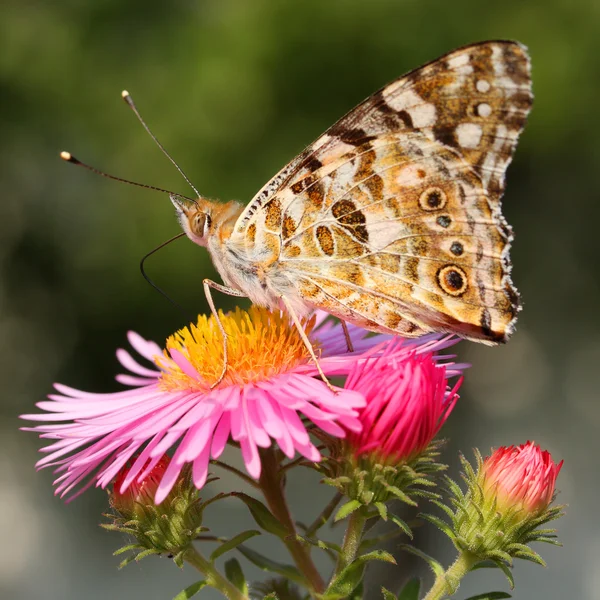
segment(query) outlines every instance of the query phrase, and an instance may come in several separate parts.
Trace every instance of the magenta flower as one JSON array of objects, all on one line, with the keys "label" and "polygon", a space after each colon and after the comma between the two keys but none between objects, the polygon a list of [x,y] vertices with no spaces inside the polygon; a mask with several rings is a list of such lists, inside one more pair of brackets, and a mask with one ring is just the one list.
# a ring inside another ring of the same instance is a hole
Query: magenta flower
[{"label": "magenta flower", "polygon": [[390,343],[383,354],[373,360],[357,364],[348,377],[345,388],[360,392],[367,400],[366,406],[360,410],[359,418],[363,429],[348,431],[347,442],[356,457],[367,454],[373,454],[381,461],[390,463],[407,462],[424,451],[437,434],[453,409],[458,398],[457,391],[462,381],[462,377],[449,389],[447,379],[460,373],[465,366],[444,362],[433,353],[457,341],[445,338],[440,340],[433,340],[416,348],[401,341]]},{"label": "magenta flower", "polygon": [[534,516],[545,511],[553,500],[555,489],[555,483],[564,461],[556,464],[548,451],[542,451],[540,447],[533,442],[528,442],[519,446],[501,447],[495,450],[492,455],[484,460],[480,473],[484,494],[488,497],[495,497],[496,505],[500,511],[522,509]]},{"label": "magenta flower", "polygon": [[[54,442],[41,450],[48,455],[37,463],[37,468],[54,467],[57,474],[56,495],[74,497],[91,485],[106,487],[131,459],[132,463],[118,490],[121,494],[134,482],[141,482],[155,467],[167,451],[176,448],[156,490],[155,501],[158,505],[168,494],[185,463],[192,463],[193,481],[199,489],[206,482],[210,458],[218,459],[231,439],[239,444],[248,473],[257,479],[261,472],[259,449],[269,447],[274,441],[289,459],[297,452],[311,461],[320,461],[320,454],[310,438],[302,416],[328,435],[341,438],[348,432],[360,432],[359,411],[366,403],[361,391],[339,388],[335,394],[317,377],[317,370],[297,332],[286,316],[253,307],[247,312],[239,310],[221,317],[228,335],[228,368],[226,378],[212,390],[209,386],[217,380],[222,367],[222,340],[213,318],[200,317],[197,324],[181,330],[167,340],[166,350],[130,331],[128,337],[131,346],[148,363],[144,366],[123,349],[117,350],[117,358],[130,373],[116,376],[118,381],[133,388],[125,391],[103,394],[84,392],[56,383],[57,393],[37,405],[43,412],[22,417],[44,423],[29,429]],[[306,327],[313,344],[320,354],[320,364],[326,375],[346,375],[357,365],[382,352],[390,336],[368,336],[366,331],[349,326],[355,351],[348,354],[341,325],[323,321],[326,315],[317,315]],[[397,352],[389,348],[385,361],[397,360]],[[400,353],[417,344],[411,341],[404,346],[394,345]]]}]

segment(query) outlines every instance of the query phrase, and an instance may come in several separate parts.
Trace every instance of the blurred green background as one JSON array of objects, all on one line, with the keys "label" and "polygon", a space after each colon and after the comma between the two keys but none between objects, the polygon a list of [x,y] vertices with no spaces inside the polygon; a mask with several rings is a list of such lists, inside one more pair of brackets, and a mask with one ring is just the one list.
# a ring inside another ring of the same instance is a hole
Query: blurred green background
[{"label": "blurred green background", "polygon": [[[495,349],[462,342],[459,357],[473,363],[446,434],[452,438],[446,457],[455,466],[457,451],[535,440],[566,461],[559,482],[561,501],[571,504],[566,517],[557,524],[565,548],[540,547],[551,569],[525,564],[516,566],[517,598],[600,598],[600,524],[597,516],[600,409],[597,380],[600,351],[599,187],[600,5],[597,0],[505,1],[308,0],[293,2],[270,0],[75,1],[54,2],[5,0],[0,5],[0,139],[2,195],[0,203],[0,325],[2,401],[0,480],[0,597],[14,599],[137,598],[168,599],[196,577],[188,567],[181,574],[169,561],[152,558],[119,572],[111,552],[124,541],[97,526],[106,507],[106,494],[94,489],[68,506],[52,496],[51,472],[34,473],[39,442],[34,435],[19,432],[18,413],[30,412],[55,381],[94,391],[114,391],[115,352],[129,328],[160,342],[183,323],[182,317],[139,276],[140,256],[180,230],[166,196],[112,182],[59,161],[58,152],[63,149],[112,174],[190,194],[185,184],[143,130],[119,96],[128,88],[147,122],[205,196],[248,201],[269,177],[352,106],[393,78],[462,44],[492,38],[516,38],[531,48],[536,105],[508,175],[505,213],[518,235],[513,251],[514,279],[525,298],[518,329],[510,345]],[[206,311],[200,279],[215,276],[205,250],[180,240],[151,259],[147,270],[165,290],[190,310]],[[244,509],[234,502],[212,511],[209,522],[216,533],[233,534],[249,523]],[[291,489],[298,516],[308,520],[330,492],[322,488],[314,495],[305,481],[292,479]],[[469,575],[458,597],[507,586],[498,572]],[[440,535],[422,533],[421,542],[447,563],[452,551]],[[392,587],[402,571],[386,566],[370,573]],[[232,298],[217,296],[219,306],[232,307]]]}]

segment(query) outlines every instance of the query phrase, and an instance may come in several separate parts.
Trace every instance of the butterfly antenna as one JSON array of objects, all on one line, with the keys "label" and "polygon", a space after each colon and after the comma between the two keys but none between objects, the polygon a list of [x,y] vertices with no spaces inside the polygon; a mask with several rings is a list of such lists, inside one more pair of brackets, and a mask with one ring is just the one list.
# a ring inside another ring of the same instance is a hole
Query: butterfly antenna
[{"label": "butterfly antenna", "polygon": [[183,314],[187,320],[192,321],[194,320],[186,310],[165,292],[146,274],[144,265],[147,259],[159,250],[176,240],[186,235],[183,231],[153,249],[142,258],[140,262],[140,268],[142,275],[147,282]]},{"label": "butterfly antenna", "polygon": [[159,148],[175,167],[194,192],[199,199],[201,197],[198,191],[180,167],[163,146],[152,132],[141,116],[131,96],[128,91],[124,90],[121,95],[125,101],[133,111],[144,128]]},{"label": "butterfly antenna", "polygon": [[[60,156],[64,161],[81,166],[96,174],[100,175],[106,178],[143,188],[157,191],[171,195],[175,193],[168,190],[147,184],[143,184],[122,178],[108,174],[80,161],[70,153],[66,151],[61,151]],[[183,197],[191,202],[196,202],[195,199]]]}]

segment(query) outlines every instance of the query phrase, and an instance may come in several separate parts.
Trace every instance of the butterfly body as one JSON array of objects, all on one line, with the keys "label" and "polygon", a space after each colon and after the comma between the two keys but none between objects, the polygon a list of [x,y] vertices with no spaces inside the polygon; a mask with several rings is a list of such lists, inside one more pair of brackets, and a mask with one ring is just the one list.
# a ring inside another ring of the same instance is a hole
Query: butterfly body
[{"label": "butterfly body", "polygon": [[433,331],[451,332],[486,344],[506,341],[512,332],[519,307],[518,294],[511,281],[508,253],[513,234],[501,213],[500,198],[504,188],[504,176],[532,102],[527,51],[514,41],[478,43],[455,51],[387,85],[349,113],[275,176],[245,208],[238,203],[216,204],[202,199],[191,205],[172,195],[182,226],[192,241],[207,247],[225,284],[258,304],[274,308],[291,307],[299,316],[319,307],[344,320],[374,330],[412,337]]}]

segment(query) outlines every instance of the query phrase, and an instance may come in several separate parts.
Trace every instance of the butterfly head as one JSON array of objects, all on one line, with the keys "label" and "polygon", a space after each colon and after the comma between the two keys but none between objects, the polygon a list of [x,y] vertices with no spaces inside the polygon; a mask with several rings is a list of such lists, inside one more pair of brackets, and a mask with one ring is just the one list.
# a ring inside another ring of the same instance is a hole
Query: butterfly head
[{"label": "butterfly head", "polygon": [[170,198],[176,209],[178,219],[183,230],[190,240],[199,245],[206,246],[213,220],[211,214],[212,212],[211,207],[212,203],[202,199],[193,201],[175,194],[171,194]]},{"label": "butterfly head", "polygon": [[235,223],[244,208],[242,204],[232,201],[225,203],[216,202],[203,198],[192,200],[176,194],[170,194],[170,198],[176,209],[178,219],[183,230],[189,239],[200,246],[208,247],[211,239],[213,246],[228,238],[232,231]]}]

